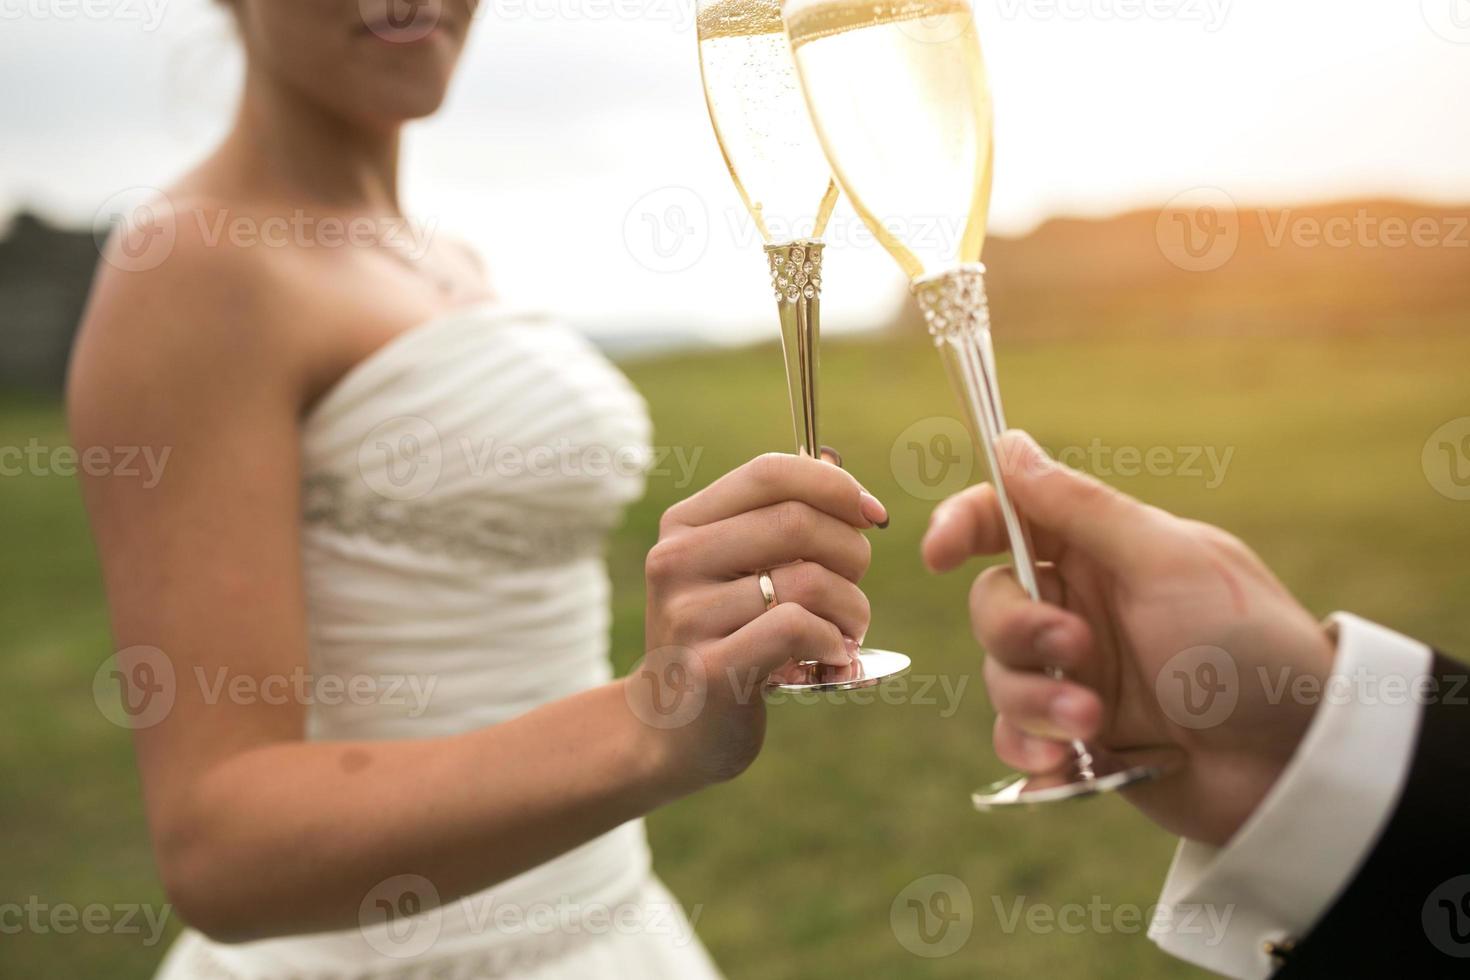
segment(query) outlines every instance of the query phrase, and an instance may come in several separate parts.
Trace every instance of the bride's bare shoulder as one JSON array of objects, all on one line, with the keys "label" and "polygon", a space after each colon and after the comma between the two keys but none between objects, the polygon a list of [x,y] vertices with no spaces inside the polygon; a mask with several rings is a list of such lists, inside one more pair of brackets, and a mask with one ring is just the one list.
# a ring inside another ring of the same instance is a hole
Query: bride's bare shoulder
[{"label": "bride's bare shoulder", "polygon": [[182,405],[236,379],[281,386],[288,392],[307,355],[296,323],[309,298],[282,249],[266,248],[230,230],[242,220],[239,206],[202,194],[160,193],[119,216],[104,246],[74,349],[70,382],[72,400],[108,410],[108,404],[143,386]]}]

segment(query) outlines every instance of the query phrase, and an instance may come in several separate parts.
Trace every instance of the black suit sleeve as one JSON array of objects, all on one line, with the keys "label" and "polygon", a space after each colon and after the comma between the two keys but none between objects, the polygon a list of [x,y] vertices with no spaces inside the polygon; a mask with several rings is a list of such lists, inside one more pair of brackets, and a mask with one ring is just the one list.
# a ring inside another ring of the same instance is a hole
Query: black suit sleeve
[{"label": "black suit sleeve", "polygon": [[1470,668],[1436,653],[1432,671],[1436,686],[1429,688],[1411,768],[1396,809],[1357,874],[1308,935],[1287,951],[1273,980],[1346,980],[1470,978]]}]

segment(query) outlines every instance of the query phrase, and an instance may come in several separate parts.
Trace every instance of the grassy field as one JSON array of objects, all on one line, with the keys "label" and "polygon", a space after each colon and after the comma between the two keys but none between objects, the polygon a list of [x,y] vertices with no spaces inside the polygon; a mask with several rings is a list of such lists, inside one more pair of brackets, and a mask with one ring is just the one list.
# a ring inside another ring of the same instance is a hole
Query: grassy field
[{"label": "grassy field", "polygon": [[[967,804],[970,790],[1001,772],[988,747],[990,717],[963,611],[971,571],[937,579],[922,571],[915,548],[931,507],[911,443],[938,448],[955,409],[932,352],[910,337],[833,343],[824,350],[824,437],[892,511],[892,528],[874,534],[872,643],[911,652],[928,687],[902,704],[786,704],[774,707],[766,754],[743,779],[655,814],[650,821],[659,873],[691,909],[713,954],[732,978],[965,977],[1159,978],[1195,976],[1131,932],[1126,907],[1152,904],[1174,844],[1113,799],[1013,816],[977,816]],[[1437,493],[1420,458],[1431,432],[1470,411],[1470,340],[1445,335],[1389,340],[1175,340],[1002,347],[1009,414],[1050,448],[1090,457],[1122,486],[1168,508],[1225,525],[1249,540],[1314,612],[1350,608],[1447,648],[1470,653],[1470,564],[1465,561],[1470,505]],[[63,477],[0,477],[0,610],[5,678],[0,726],[0,901],[114,905],[163,902],[152,871],[128,737],[98,714],[91,695],[92,674],[110,651],[100,590],[75,484]],[[660,444],[698,454],[696,488],[756,452],[791,445],[777,351],[767,347],[646,362],[629,369],[651,400]],[[138,935],[40,934],[0,935],[0,977],[147,977],[163,951]],[[906,950],[890,924],[890,906],[909,884],[932,873],[956,876],[972,896],[968,941],[950,956],[926,959]],[[663,507],[689,491],[657,476],[613,545],[618,666],[626,670],[641,647],[641,564]],[[0,403],[0,446],[62,445],[66,437],[55,405],[12,398]],[[1018,896],[1028,907],[1103,906],[1104,929],[1006,929]],[[1168,474],[1116,477],[1129,450],[1168,449],[1175,463]]]}]

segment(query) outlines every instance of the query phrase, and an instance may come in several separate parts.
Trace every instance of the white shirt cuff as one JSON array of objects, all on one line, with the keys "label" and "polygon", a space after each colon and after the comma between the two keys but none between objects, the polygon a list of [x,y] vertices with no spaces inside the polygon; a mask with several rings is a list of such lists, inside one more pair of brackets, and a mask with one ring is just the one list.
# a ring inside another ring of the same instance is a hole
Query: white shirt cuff
[{"label": "white shirt cuff", "polygon": [[[1337,612],[1327,622],[1337,638],[1337,653],[1330,678],[1317,694],[1321,701],[1298,749],[1262,803],[1225,847],[1216,848],[1188,840],[1181,842],[1168,875],[1148,936],[1165,952],[1220,974],[1245,980],[1269,977],[1276,969],[1266,950],[1267,944],[1302,939],[1329,908],[1368,855],[1396,805],[1412,762],[1433,654],[1425,645],[1355,616]],[[1262,679],[1268,691],[1292,692],[1269,670]]]}]

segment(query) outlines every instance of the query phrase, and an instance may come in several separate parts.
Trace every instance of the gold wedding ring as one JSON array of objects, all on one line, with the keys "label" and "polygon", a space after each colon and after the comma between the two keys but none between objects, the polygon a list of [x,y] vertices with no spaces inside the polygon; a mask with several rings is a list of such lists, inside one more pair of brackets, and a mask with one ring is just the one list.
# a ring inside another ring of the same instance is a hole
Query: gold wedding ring
[{"label": "gold wedding ring", "polygon": [[773,609],[778,603],[773,581],[768,571],[761,571],[758,576],[758,581],[764,602],[766,611]]}]

